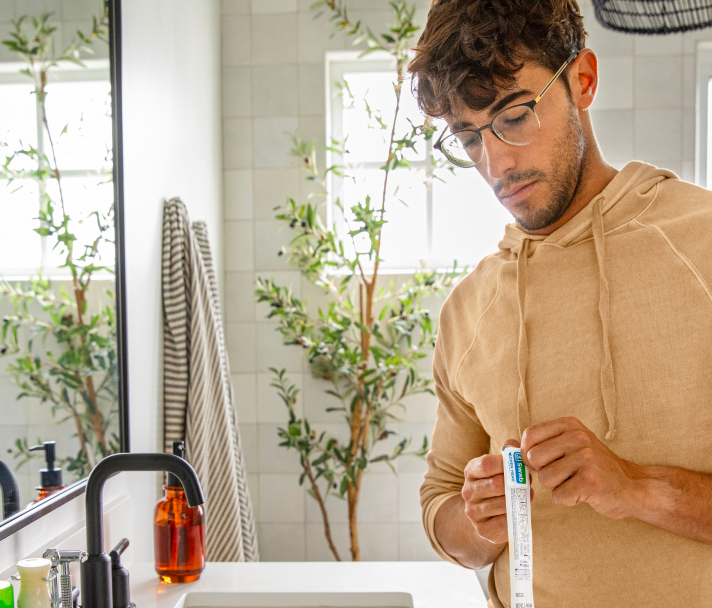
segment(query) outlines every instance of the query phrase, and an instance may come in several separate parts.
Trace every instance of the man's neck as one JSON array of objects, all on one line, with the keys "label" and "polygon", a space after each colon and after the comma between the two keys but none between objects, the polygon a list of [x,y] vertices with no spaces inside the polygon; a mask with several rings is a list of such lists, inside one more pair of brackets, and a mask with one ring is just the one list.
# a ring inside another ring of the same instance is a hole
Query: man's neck
[{"label": "man's neck", "polygon": [[572,203],[563,215],[553,224],[541,229],[532,231],[523,230],[529,234],[540,235],[549,235],[566,223],[582,210],[586,205],[606,187],[619,171],[607,163],[596,147],[595,152],[588,160],[586,169],[576,190]]}]

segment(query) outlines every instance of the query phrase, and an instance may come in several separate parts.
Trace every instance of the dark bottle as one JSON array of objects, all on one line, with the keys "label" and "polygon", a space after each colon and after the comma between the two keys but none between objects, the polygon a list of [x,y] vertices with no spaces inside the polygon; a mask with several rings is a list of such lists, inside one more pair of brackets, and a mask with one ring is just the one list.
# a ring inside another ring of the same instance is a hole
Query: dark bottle
[{"label": "dark bottle", "polygon": [[38,492],[38,497],[31,504],[37,503],[58,492],[66,488],[62,480],[62,469],[54,467],[54,463],[56,456],[55,441],[46,441],[41,445],[30,447],[29,451],[38,451],[42,450],[45,452],[46,468],[40,470],[41,480],[41,485],[35,488]]},{"label": "dark bottle", "polygon": [[[197,580],[205,567],[206,550],[205,545],[205,523],[202,506],[189,507],[184,490],[179,480],[173,474],[168,474],[164,498],[156,505],[154,513],[154,547],[155,569],[160,578],[167,583],[185,583]],[[173,453],[185,459],[185,445],[183,441],[173,442]]]}]

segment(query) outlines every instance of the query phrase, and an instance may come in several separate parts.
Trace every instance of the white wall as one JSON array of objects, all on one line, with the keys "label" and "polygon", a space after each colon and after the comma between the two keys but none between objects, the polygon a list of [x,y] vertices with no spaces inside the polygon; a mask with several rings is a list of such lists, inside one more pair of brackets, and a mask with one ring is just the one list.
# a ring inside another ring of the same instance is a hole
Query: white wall
[{"label": "white wall", "polygon": [[[317,507],[297,482],[300,470],[296,455],[277,446],[277,427],[286,423],[285,409],[270,386],[269,366],[286,367],[301,392],[298,407],[318,428],[343,433],[338,415],[324,413],[324,408],[334,404],[322,392],[324,386],[308,374],[298,348],[283,346],[273,323],[266,321],[266,308],[254,305],[253,282],[256,276],[271,277],[314,305],[322,296],[275,255],[287,236],[274,219],[273,207],[284,203],[286,196],[305,199],[307,189],[293,158],[288,155],[289,142],[284,133],[299,129],[305,139],[325,140],[325,100],[324,61],[326,50],[344,49],[351,43],[342,35],[331,38],[325,17],[315,21],[309,10],[312,0],[222,0],[222,53],[225,221],[225,280],[227,336],[251,494],[255,501],[261,554],[264,561],[330,560]],[[589,36],[588,46],[600,56],[600,89],[591,114],[605,156],[618,168],[634,158],[672,169],[685,180],[694,179],[694,44],[697,39],[712,39],[712,30],[662,37],[629,36],[605,30],[594,21],[591,0],[580,2]],[[360,529],[363,560],[408,560],[437,559],[422,531],[418,492],[425,466],[415,458],[398,462],[398,478],[383,467],[366,476],[361,502]],[[428,396],[415,400],[396,431],[416,437],[432,433],[436,403]],[[380,33],[393,14],[387,0],[346,0],[352,20],[360,19]],[[332,504],[332,526],[342,557],[348,558],[348,538],[344,504]],[[424,24],[428,0],[417,0],[416,24]]]},{"label": "white wall", "polygon": [[[207,222],[212,250],[220,277],[222,252],[222,215],[219,50],[219,5],[217,0],[123,0],[122,29],[125,219],[130,423],[131,452],[161,452],[162,422],[162,380],[161,243],[163,202],[178,195],[185,203],[192,221],[203,220]],[[152,512],[159,493],[159,475],[137,474],[131,482],[134,500],[134,554],[145,560],[153,559]]]}]

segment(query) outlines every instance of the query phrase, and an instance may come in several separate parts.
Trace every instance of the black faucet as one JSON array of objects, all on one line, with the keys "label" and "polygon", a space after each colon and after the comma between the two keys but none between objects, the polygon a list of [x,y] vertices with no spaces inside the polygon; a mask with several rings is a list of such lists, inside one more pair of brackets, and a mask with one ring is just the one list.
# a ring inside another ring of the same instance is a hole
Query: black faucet
[{"label": "black faucet", "polygon": [[3,495],[3,518],[7,518],[17,513],[20,509],[19,491],[16,479],[7,465],[0,461],[0,485]]},{"label": "black faucet", "polygon": [[168,454],[144,453],[142,454],[117,454],[106,457],[95,466],[88,479],[86,487],[86,513],[87,559],[81,565],[81,599],[83,608],[112,608],[111,559],[104,551],[103,542],[103,506],[102,495],[104,483],[114,474],[124,471],[166,471],[176,476],[182,482],[189,507],[202,505],[205,501],[197,475],[191,466],[180,457]]}]

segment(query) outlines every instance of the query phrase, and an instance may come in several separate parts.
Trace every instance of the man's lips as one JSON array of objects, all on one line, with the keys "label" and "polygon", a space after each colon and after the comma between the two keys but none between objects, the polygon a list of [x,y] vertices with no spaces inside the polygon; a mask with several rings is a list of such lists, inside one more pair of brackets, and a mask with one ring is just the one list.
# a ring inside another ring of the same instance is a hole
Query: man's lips
[{"label": "man's lips", "polygon": [[515,204],[525,199],[531,192],[537,182],[533,181],[525,185],[512,190],[507,194],[501,194],[497,196],[503,203],[510,204]]}]

